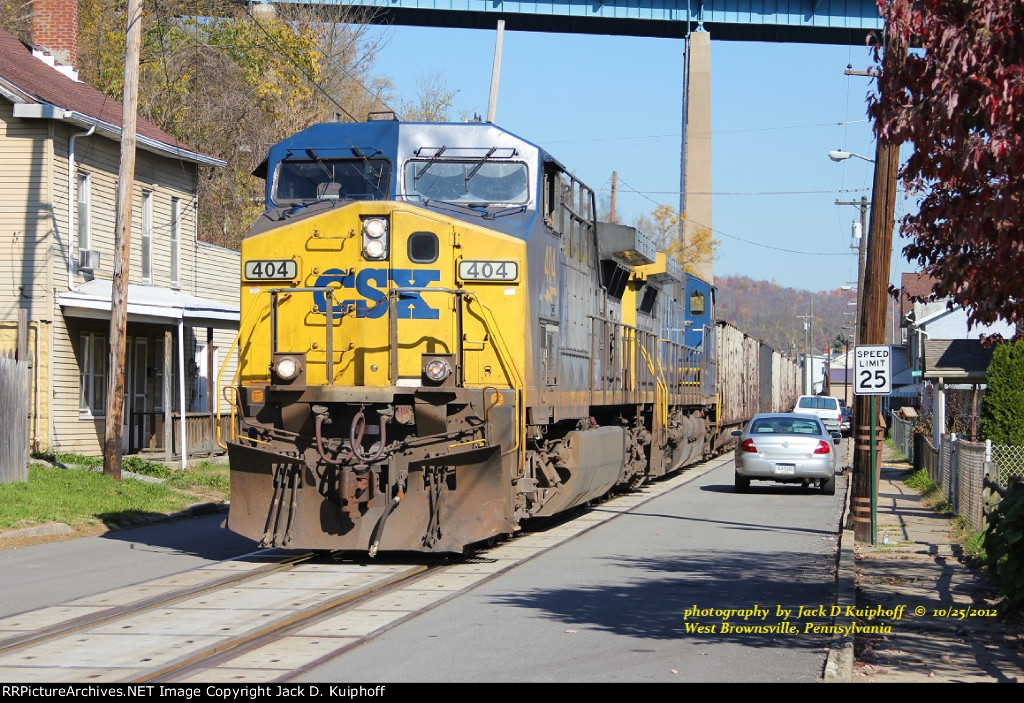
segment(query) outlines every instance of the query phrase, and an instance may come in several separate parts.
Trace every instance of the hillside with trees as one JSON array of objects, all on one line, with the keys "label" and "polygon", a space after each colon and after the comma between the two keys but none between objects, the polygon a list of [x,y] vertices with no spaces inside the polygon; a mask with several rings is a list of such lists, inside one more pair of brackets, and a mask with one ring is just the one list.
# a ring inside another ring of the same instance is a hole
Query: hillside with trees
[{"label": "hillside with trees", "polygon": [[[730,322],[785,354],[803,353],[805,345],[805,318],[810,317],[812,347],[819,351],[840,350],[844,340],[852,338],[854,322],[856,291],[839,289],[813,292],[780,286],[773,281],[758,281],[745,276],[716,277],[717,295],[717,317]],[[892,335],[892,308],[890,304],[890,318],[886,328],[887,341]]]}]

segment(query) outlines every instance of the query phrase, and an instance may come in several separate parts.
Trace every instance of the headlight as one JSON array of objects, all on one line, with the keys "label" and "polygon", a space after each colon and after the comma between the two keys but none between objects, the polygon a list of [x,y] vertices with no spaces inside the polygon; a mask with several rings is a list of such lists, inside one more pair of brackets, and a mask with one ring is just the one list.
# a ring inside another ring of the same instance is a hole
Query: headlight
[{"label": "headlight", "polygon": [[373,260],[381,260],[387,258],[388,252],[388,220],[381,217],[371,217],[363,220],[362,228],[363,250],[364,259]]},{"label": "headlight", "polygon": [[447,361],[440,359],[433,359],[425,366],[425,373],[428,379],[436,383],[443,381],[451,374],[451,368]]},{"label": "headlight", "polygon": [[376,218],[365,219],[363,223],[363,234],[369,238],[378,239],[387,234],[387,220]]},{"label": "headlight", "polygon": [[275,372],[280,379],[288,381],[295,379],[299,375],[300,369],[300,365],[298,360],[291,356],[284,356],[277,359],[275,367]]},{"label": "headlight", "polygon": [[364,255],[369,259],[374,259],[376,260],[384,258],[386,252],[386,248],[382,240],[378,239],[369,239],[364,246]]}]

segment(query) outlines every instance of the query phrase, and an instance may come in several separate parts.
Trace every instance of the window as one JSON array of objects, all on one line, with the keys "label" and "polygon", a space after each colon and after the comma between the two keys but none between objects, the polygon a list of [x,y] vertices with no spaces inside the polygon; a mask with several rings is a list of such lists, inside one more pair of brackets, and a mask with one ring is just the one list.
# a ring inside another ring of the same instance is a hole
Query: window
[{"label": "window", "polygon": [[408,240],[408,256],[411,262],[424,264],[431,263],[437,260],[439,253],[439,241],[437,235],[431,232],[421,231],[411,233]]},{"label": "window", "polygon": [[407,161],[405,167],[405,190],[408,195],[417,195],[428,200],[438,200],[451,202],[487,204],[498,203],[526,203],[528,199],[528,170],[526,164],[511,162],[435,160],[437,158],[426,161]]},{"label": "window", "polygon": [[380,158],[342,159],[319,158],[308,148],[306,152],[312,159],[288,159],[279,164],[274,183],[274,202],[278,205],[287,205],[318,200],[356,201],[361,200],[383,200],[388,198],[391,175],[391,166],[389,162]]},{"label": "window", "polygon": [[153,271],[152,258],[152,192],[144,190],[142,198],[142,271],[143,284],[151,285],[153,280],[152,275]]},{"label": "window", "polygon": [[87,416],[101,416],[105,414],[106,373],[108,352],[106,335],[102,333],[90,332],[80,334],[80,414]]},{"label": "window", "polygon": [[180,199],[176,197],[171,200],[171,228],[170,279],[171,287],[176,289],[180,288],[180,226],[181,210]]},{"label": "window", "polygon": [[91,176],[87,173],[79,173],[78,178],[77,213],[77,231],[79,250],[87,250],[91,248],[91,211],[90,207],[91,185]]},{"label": "window", "polygon": [[690,315],[694,317],[700,317],[704,315],[705,311],[705,300],[704,295],[700,292],[694,291],[690,297]]}]

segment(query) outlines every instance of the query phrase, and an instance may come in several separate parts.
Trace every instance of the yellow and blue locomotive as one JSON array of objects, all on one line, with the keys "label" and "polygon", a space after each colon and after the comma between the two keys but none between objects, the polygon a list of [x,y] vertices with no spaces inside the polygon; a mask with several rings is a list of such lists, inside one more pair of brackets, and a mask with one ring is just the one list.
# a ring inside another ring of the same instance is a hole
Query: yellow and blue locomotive
[{"label": "yellow and blue locomotive", "polygon": [[271,546],[330,550],[459,552],[473,543],[514,532],[524,519],[554,514],[697,461],[710,452],[722,430],[716,415],[714,289],[682,269],[634,228],[596,222],[594,193],[544,150],[492,124],[408,123],[386,119],[314,125],[272,147],[258,174],[265,177],[267,210],[243,241],[238,377],[233,402],[238,413],[237,432],[228,445],[231,468],[230,529]]}]

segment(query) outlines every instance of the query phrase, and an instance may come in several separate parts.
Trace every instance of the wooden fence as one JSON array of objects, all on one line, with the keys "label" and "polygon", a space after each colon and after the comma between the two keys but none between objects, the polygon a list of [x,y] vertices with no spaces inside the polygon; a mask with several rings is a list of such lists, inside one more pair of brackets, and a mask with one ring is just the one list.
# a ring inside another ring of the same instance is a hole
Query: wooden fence
[{"label": "wooden fence", "polygon": [[30,364],[27,360],[18,361],[11,357],[0,357],[0,439],[0,483],[10,483],[28,480],[29,442]]}]

